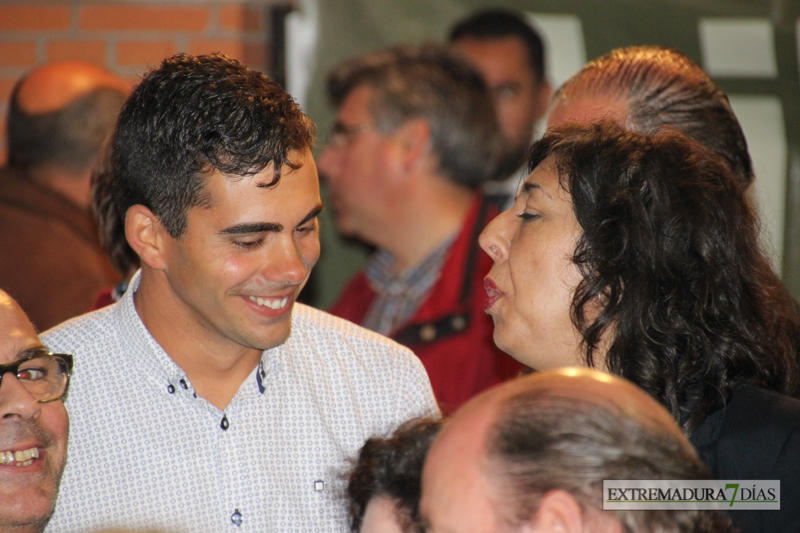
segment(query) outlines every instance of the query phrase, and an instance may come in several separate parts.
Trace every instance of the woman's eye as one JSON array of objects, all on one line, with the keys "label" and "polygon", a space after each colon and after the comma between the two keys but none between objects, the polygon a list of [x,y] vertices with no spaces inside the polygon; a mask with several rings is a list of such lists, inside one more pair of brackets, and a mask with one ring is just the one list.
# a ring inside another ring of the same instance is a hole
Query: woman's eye
[{"label": "woman's eye", "polygon": [[531,213],[524,212],[516,216],[524,221],[528,221],[533,220],[539,218],[539,216],[540,215]]}]

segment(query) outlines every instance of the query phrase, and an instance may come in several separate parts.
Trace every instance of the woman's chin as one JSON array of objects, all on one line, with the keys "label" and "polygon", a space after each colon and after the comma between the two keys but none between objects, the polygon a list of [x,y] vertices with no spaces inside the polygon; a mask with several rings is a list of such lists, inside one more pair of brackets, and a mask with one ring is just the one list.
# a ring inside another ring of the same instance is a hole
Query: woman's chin
[{"label": "woman's chin", "polygon": [[535,370],[539,370],[534,363],[536,359],[534,354],[529,353],[518,343],[508,342],[499,331],[501,331],[496,325],[493,338],[496,346],[501,350],[524,365]]}]

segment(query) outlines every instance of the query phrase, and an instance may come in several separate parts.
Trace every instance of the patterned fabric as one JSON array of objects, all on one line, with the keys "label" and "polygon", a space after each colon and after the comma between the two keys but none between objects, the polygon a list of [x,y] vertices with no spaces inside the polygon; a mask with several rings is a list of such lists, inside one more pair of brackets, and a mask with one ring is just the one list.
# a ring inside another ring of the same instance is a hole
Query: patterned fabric
[{"label": "patterned fabric", "polygon": [[41,339],[51,349],[75,354],[75,369],[66,405],[71,417],[69,456],[54,517],[47,532],[75,532],[109,528],[150,528],[186,532],[327,532],[347,530],[343,493],[343,473],[367,437],[388,433],[406,419],[437,413],[427,374],[412,352],[389,340],[343,320],[299,304],[294,306],[292,334],[286,344],[264,352],[259,367],[248,377],[224,412],[195,394],[191,382],[151,336],[136,313],[132,298],[138,285],[138,274],[120,303],[72,320],[44,334]]},{"label": "patterned fabric", "polygon": [[377,294],[361,325],[384,335],[389,335],[406,323],[418,308],[438,279],[440,271],[449,250],[455,238],[455,234],[443,242],[438,248],[423,261],[404,275],[398,276],[392,270],[394,262],[392,254],[385,250],[379,250],[372,254],[365,267],[365,272],[370,285]]}]

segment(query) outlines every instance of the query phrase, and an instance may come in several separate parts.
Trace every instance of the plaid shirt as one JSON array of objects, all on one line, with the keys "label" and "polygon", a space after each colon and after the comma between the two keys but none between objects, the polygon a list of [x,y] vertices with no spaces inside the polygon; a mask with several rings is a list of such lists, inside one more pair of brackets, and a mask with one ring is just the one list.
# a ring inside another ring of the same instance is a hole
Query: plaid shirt
[{"label": "plaid shirt", "polygon": [[444,261],[455,238],[454,234],[443,242],[437,249],[418,265],[400,276],[393,273],[394,257],[386,250],[380,249],[370,257],[365,268],[365,274],[370,285],[377,294],[365,316],[362,326],[387,336],[400,328],[411,318],[438,279]]}]

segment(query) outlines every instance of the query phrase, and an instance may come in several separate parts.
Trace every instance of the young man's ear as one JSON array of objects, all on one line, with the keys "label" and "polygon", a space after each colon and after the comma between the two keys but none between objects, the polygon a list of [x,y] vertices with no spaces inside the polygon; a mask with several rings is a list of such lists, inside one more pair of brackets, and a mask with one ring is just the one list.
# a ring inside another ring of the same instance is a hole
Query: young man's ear
[{"label": "young man's ear", "polygon": [[169,234],[156,216],[145,206],[137,204],[129,208],[126,214],[125,227],[125,232],[129,245],[139,256],[143,265],[145,264],[151,268],[158,270],[166,269],[165,250],[165,239],[170,238]]}]

